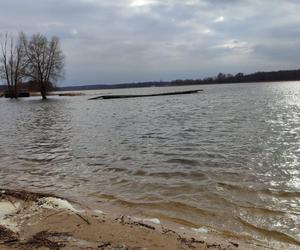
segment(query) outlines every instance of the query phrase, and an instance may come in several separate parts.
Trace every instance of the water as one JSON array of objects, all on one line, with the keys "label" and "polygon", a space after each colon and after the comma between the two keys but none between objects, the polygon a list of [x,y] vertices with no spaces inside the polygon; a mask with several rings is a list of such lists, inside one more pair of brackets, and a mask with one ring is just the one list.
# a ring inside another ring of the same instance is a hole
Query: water
[{"label": "water", "polygon": [[[50,192],[83,202],[93,207],[110,206],[119,208],[131,214],[155,217],[192,228],[204,226],[226,235],[234,235],[239,237],[284,242],[300,246],[300,83],[269,83],[240,85],[201,86],[205,92],[191,95],[155,97],[130,99],[87,101],[89,96],[71,97],[54,97],[45,102],[32,98],[15,101],[0,98],[0,186],[8,188],[23,188],[35,191]],[[148,93],[186,89],[194,89],[196,86],[181,88],[156,88],[112,90],[99,91],[96,93],[133,93]]]}]

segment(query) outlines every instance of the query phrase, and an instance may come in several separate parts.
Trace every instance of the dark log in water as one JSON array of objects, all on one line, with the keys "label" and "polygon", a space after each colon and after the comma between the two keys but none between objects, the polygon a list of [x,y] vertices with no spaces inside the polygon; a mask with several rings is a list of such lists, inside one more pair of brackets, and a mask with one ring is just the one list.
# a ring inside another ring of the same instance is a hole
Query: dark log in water
[{"label": "dark log in water", "polygon": [[109,95],[99,96],[92,98],[88,99],[90,100],[105,99],[113,99],[130,98],[147,97],[160,96],[173,95],[177,95],[192,94],[197,93],[204,90],[201,89],[199,90],[191,90],[187,91],[171,92],[163,93],[153,94],[135,95]]}]

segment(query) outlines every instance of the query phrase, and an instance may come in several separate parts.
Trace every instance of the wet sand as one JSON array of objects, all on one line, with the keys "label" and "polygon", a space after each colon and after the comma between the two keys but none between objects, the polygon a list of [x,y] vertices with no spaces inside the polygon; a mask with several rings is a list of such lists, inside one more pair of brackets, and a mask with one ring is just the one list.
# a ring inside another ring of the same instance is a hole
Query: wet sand
[{"label": "wet sand", "polygon": [[157,219],[142,219],[129,217],[125,215],[106,214],[99,210],[92,210],[65,200],[60,197],[45,194],[1,189],[0,198],[0,249],[171,249],[266,249],[257,243],[249,241],[241,242],[240,240],[232,238],[225,238],[212,232],[193,232],[181,229],[168,228]]}]

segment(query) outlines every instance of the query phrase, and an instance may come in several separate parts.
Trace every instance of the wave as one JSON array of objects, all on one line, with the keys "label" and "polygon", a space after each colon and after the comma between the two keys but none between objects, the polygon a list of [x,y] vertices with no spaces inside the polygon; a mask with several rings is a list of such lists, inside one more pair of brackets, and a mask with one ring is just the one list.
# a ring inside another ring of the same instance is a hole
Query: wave
[{"label": "wave", "polygon": [[188,159],[176,158],[175,159],[171,159],[164,162],[169,163],[178,164],[182,165],[181,164],[183,165],[198,166],[200,165],[199,161],[195,160]]},{"label": "wave", "polygon": [[285,198],[300,198],[300,192],[296,191],[291,191],[279,190],[281,191],[277,190],[270,189],[266,189],[264,190],[260,190],[260,192],[263,192],[269,195],[274,196]]},{"label": "wave", "polygon": [[250,229],[251,229],[266,237],[275,239],[276,240],[280,242],[284,242],[300,246],[300,242],[299,240],[294,238],[294,237],[282,232],[277,231],[260,227],[249,222],[238,216],[237,218],[242,224]]},{"label": "wave", "polygon": [[256,189],[246,186],[236,185],[232,183],[224,182],[217,182],[218,185],[227,189],[228,190],[237,190],[243,192],[248,192],[265,194],[269,195],[273,197],[276,196],[274,197],[288,198],[286,197],[295,198],[299,198],[300,196],[300,192],[295,191],[275,190],[267,188],[263,189],[260,188]]},{"label": "wave", "polygon": [[248,205],[242,204],[235,201],[226,197],[219,195],[221,194],[215,193],[214,194],[216,199],[223,201],[226,205],[224,206],[232,206],[236,208],[247,209],[245,210],[250,210],[251,213],[261,214],[265,214],[269,215],[273,214],[274,215],[283,215],[287,213],[285,211],[275,210],[268,207],[264,207],[258,206],[248,201],[247,202]]},{"label": "wave", "polygon": [[147,174],[146,175],[148,176],[155,177],[170,178],[179,177],[192,179],[196,178],[200,180],[201,179],[207,179],[207,175],[203,173],[198,171],[186,172],[180,172],[178,171],[174,172],[168,171],[170,172],[155,172]]},{"label": "wave", "polygon": [[139,202],[129,201],[125,199],[123,199],[114,195],[108,194],[94,194],[96,197],[110,201],[116,204],[116,205],[120,205],[124,207],[133,208],[145,208],[151,210],[157,210],[168,211],[181,212],[182,214],[187,213],[192,213],[205,216],[215,216],[216,214],[215,212],[195,207],[181,202],[173,201],[168,201],[146,202]]}]

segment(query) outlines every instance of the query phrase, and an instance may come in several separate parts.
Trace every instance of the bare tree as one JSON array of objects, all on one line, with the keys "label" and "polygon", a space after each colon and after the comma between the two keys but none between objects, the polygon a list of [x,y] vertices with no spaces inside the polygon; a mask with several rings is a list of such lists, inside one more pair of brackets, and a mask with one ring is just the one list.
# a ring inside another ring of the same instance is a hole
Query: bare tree
[{"label": "bare tree", "polygon": [[27,66],[26,67],[26,74],[29,78],[31,80],[39,84],[41,94],[43,99],[45,99],[48,91],[59,78],[63,77],[64,61],[64,56],[60,46],[59,38],[53,36],[50,41],[44,35],[38,34],[34,34],[29,41],[27,39],[24,33],[22,39],[25,50]]},{"label": "bare tree", "polygon": [[20,39],[24,36],[21,33],[16,40],[13,36],[9,36],[6,32],[6,34],[0,34],[0,44],[1,50],[0,65],[0,77],[6,81],[8,88],[8,93],[11,98],[18,98],[18,86],[20,82],[21,82],[25,75],[25,56],[24,52],[25,52],[22,40]]}]

